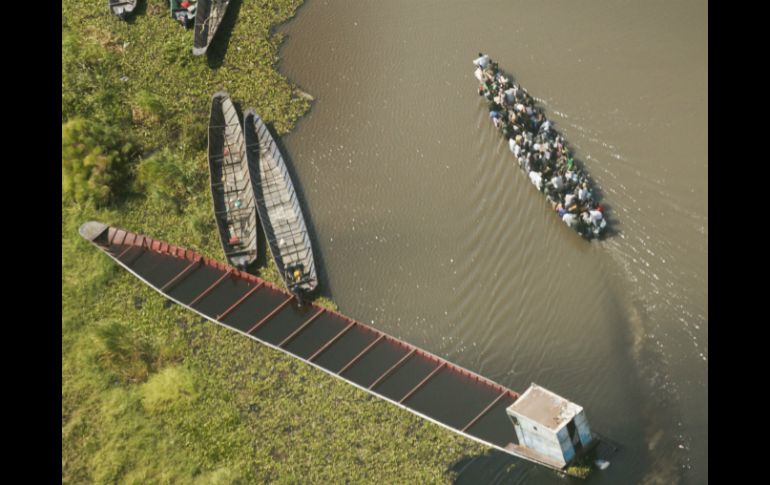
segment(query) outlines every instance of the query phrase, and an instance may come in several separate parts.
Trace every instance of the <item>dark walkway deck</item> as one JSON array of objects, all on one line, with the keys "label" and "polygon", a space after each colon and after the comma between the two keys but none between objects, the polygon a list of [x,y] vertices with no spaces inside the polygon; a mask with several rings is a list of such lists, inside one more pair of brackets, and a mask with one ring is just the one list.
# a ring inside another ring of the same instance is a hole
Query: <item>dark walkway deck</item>
[{"label": "dark walkway deck", "polygon": [[510,445],[516,443],[515,431],[504,410],[520,396],[513,391],[443,359],[338,313],[310,304],[299,306],[294,295],[250,274],[241,272],[189,250],[95,222],[89,222],[80,227],[80,234],[101,249],[125,268],[168,298],[219,324],[246,335],[264,344],[288,353],[332,375],[446,428],[504,452],[549,466],[555,467]]}]

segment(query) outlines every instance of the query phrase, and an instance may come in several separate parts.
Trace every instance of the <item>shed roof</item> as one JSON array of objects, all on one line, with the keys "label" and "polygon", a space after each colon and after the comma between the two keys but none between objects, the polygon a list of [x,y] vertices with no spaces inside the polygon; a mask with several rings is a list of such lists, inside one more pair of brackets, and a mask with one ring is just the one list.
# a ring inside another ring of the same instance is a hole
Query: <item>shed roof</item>
[{"label": "shed roof", "polygon": [[557,431],[569,422],[575,416],[582,411],[582,407],[552,392],[533,383],[512,405],[507,408],[507,412],[521,418],[529,419],[543,425],[552,430]]}]

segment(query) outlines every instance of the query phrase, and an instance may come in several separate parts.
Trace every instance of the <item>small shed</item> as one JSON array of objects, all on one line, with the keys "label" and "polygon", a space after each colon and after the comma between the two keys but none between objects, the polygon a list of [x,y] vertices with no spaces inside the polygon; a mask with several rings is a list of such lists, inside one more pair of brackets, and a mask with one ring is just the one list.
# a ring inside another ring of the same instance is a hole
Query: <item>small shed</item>
[{"label": "small shed", "polygon": [[516,401],[507,408],[506,412],[513,423],[520,447],[529,449],[547,457],[563,467],[570,463],[572,459],[592,442],[593,437],[582,407],[552,392],[533,383]]}]

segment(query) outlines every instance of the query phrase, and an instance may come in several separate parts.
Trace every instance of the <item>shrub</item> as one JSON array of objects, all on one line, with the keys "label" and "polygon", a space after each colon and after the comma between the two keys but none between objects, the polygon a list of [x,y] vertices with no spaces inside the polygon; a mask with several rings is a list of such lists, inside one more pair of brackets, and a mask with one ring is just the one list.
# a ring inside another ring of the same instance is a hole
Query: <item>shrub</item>
[{"label": "shrub", "polygon": [[167,112],[160,97],[152,93],[143,90],[136,95],[131,109],[133,122],[138,123],[146,122],[153,123],[159,123],[165,119]]},{"label": "shrub", "polygon": [[99,368],[109,373],[120,382],[127,383],[144,382],[157,365],[156,351],[148,340],[137,335],[126,325],[110,319],[99,323],[93,331],[92,336],[94,357]]},{"label": "shrub", "polygon": [[192,166],[167,148],[155,153],[141,162],[138,168],[138,181],[149,197],[155,199],[162,204],[173,207],[178,211],[182,208],[182,204],[189,195],[195,191],[195,181]]},{"label": "shrub", "polygon": [[194,235],[197,246],[205,247],[209,242],[210,236],[216,239],[217,230],[218,231],[212,211],[211,203],[207,200],[207,204],[197,204],[189,213],[187,223],[191,233]]},{"label": "shrub", "polygon": [[330,298],[323,296],[318,296],[314,301],[314,303],[324,308],[335,311],[338,311],[338,306]]},{"label": "shrub", "polygon": [[136,151],[134,146],[119,129],[109,125],[75,117],[62,125],[62,193],[78,202],[93,201],[96,206],[106,205],[116,198],[126,186],[129,164]]}]

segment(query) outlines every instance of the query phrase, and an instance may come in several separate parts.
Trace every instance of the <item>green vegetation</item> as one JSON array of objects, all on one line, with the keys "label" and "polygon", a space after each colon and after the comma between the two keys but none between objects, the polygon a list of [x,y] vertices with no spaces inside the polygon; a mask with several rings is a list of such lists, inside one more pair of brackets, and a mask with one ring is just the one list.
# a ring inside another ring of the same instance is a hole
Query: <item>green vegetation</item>
[{"label": "green vegetation", "polygon": [[567,475],[583,479],[587,478],[591,473],[594,467],[594,463],[597,458],[596,448],[594,448],[578,458],[569,466],[564,470]]},{"label": "green vegetation", "polygon": [[147,196],[155,199],[159,204],[172,207],[179,212],[191,195],[209,190],[201,182],[200,177],[195,177],[194,167],[168,148],[164,149],[142,160],[138,167],[138,182]]},{"label": "green vegetation", "polygon": [[321,296],[316,299],[314,302],[320,306],[330,310],[337,311],[338,309],[337,305],[331,300],[329,298]]},{"label": "green vegetation", "polygon": [[591,464],[575,464],[568,467],[565,471],[566,474],[572,476],[583,479],[587,478],[590,473],[592,469]]},{"label": "green vegetation", "polygon": [[[225,89],[243,106],[254,106],[279,133],[286,133],[307,109],[307,100],[293,96],[293,86],[274,69],[281,37],[270,30],[293,15],[301,0],[233,1],[231,7],[238,16],[231,31],[209,59],[190,57],[192,33],[179,27],[169,16],[165,0],[148,0],[129,24],[111,16],[104,2],[63,1],[62,10],[62,483],[445,483],[451,479],[450,466],[462,456],[483,452],[484,448],[358,390],[288,356],[211,323],[161,297],[80,238],[76,229],[86,220],[98,220],[167,240],[222,259],[211,213],[206,154],[209,99],[216,90]],[[258,273],[281,286],[271,261]],[[326,297],[318,299],[323,306],[334,306]]]},{"label": "green vegetation", "polygon": [[134,154],[134,147],[119,130],[112,126],[80,118],[73,118],[62,125],[62,192],[77,202],[85,202],[89,200],[99,206],[105,205],[114,199],[127,182],[127,166]]}]

